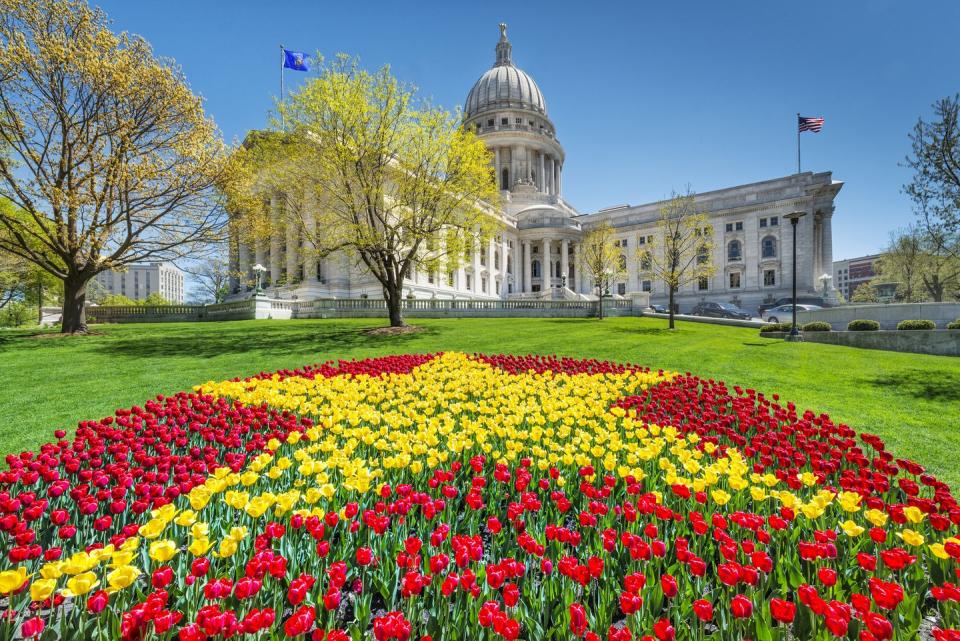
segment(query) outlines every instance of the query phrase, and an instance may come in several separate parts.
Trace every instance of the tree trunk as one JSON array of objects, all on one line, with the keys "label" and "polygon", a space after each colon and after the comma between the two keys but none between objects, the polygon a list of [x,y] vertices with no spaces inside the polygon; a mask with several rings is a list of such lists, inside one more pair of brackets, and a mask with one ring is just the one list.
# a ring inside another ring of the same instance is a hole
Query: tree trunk
[{"label": "tree trunk", "polygon": [[669,291],[669,329],[675,329],[674,306],[675,288],[670,286]]},{"label": "tree trunk", "polygon": [[64,289],[61,333],[84,333],[88,330],[85,317],[85,303],[86,289],[89,279],[82,276],[73,275],[64,280]]},{"label": "tree trunk", "polygon": [[398,286],[384,286],[384,293],[388,312],[390,327],[403,327],[406,325],[403,318],[402,311],[402,287]]},{"label": "tree trunk", "polygon": [[602,286],[597,290],[599,291],[598,306],[598,320],[603,320],[604,316],[603,315],[603,302],[604,290]]}]

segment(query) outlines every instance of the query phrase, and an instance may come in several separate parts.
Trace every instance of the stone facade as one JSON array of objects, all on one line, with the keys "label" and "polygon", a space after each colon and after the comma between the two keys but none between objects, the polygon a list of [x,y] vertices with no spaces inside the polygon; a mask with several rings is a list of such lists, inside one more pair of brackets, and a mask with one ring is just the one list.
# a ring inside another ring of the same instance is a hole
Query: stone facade
[{"label": "stone facade", "polygon": [[[604,220],[616,229],[627,265],[628,277],[615,285],[614,297],[647,292],[655,303],[667,302],[663,284],[644,271],[636,248],[655,234],[661,203],[617,206],[584,215],[563,199],[564,152],[548,114],[545,98],[533,78],[514,64],[505,24],[501,28],[494,64],[473,86],[465,101],[464,126],[477,134],[492,151],[493,170],[501,190],[501,234],[473,252],[472,257],[452,274],[412,273],[405,286],[408,297],[442,299],[552,298],[559,299],[592,299],[597,292],[589,279],[578,271],[577,256],[584,231]],[[709,213],[714,235],[716,275],[707,282],[684,287],[677,297],[681,312],[704,300],[731,302],[749,309],[791,294],[792,231],[784,216],[794,211],[806,212],[797,229],[798,293],[833,295],[828,278],[825,291],[821,275],[832,272],[832,219],[835,198],[843,184],[832,180],[830,172],[808,172],[696,195],[699,209]],[[232,282],[235,297],[249,296],[254,282],[253,265],[258,263],[267,268],[266,290],[270,295],[303,300],[322,297],[382,298],[381,285],[346,254],[318,261],[299,249],[299,236],[294,232],[252,245],[234,242],[233,267],[244,276]],[[269,206],[277,214],[276,198]]]},{"label": "stone facade", "polygon": [[172,263],[160,262],[156,263],[139,263],[129,265],[126,271],[103,271],[95,277],[96,282],[106,291],[112,294],[122,295],[135,300],[143,300],[153,293],[158,293],[169,302],[179,304],[184,303],[184,273]]}]

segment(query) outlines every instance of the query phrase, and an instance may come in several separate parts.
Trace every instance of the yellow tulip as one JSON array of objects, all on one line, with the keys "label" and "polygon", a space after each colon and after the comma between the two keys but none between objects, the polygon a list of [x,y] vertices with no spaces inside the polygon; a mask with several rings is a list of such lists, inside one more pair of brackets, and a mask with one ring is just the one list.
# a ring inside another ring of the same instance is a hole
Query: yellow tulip
[{"label": "yellow tulip", "polygon": [[873,509],[869,509],[863,514],[874,526],[881,527],[887,522],[888,518],[887,514],[879,510]]},{"label": "yellow tulip", "polygon": [[98,586],[100,582],[93,572],[85,572],[70,578],[67,583],[67,587],[59,592],[65,597],[74,597],[81,596],[89,592]]},{"label": "yellow tulip", "polygon": [[57,581],[53,578],[37,579],[30,585],[30,593],[32,601],[43,601],[49,598],[53,593],[56,587]]},{"label": "yellow tulip", "polygon": [[107,582],[110,587],[110,591],[117,591],[129,587],[141,574],[140,570],[130,565],[125,565],[114,570],[107,575]]},{"label": "yellow tulip", "polygon": [[866,529],[860,526],[851,520],[847,520],[841,524],[841,529],[847,536],[852,537],[860,536]]},{"label": "yellow tulip", "polygon": [[715,489],[711,491],[711,496],[715,503],[722,506],[728,503],[732,495],[721,489]]},{"label": "yellow tulip", "polygon": [[153,542],[149,548],[149,554],[150,558],[161,563],[165,563],[174,557],[178,551],[176,543],[172,540],[167,539]]},{"label": "yellow tulip", "polygon": [[909,522],[914,524],[918,524],[922,522],[925,518],[925,514],[921,510],[915,506],[908,506],[903,509],[904,514]]},{"label": "yellow tulip", "polygon": [[906,544],[913,546],[919,546],[923,544],[925,539],[922,534],[910,529],[905,529],[897,534]]}]

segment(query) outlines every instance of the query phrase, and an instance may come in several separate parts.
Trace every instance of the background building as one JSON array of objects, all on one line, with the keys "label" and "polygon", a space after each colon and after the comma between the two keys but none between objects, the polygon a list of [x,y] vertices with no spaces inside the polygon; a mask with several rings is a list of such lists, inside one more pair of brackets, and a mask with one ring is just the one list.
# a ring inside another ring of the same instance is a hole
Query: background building
[{"label": "background building", "polygon": [[876,275],[875,263],[883,254],[875,254],[837,261],[833,263],[833,279],[835,288],[841,293],[846,300],[850,301],[857,287],[870,282]]},{"label": "background building", "polygon": [[[405,283],[406,295],[418,298],[505,298],[524,297],[581,298],[596,294],[593,284],[578,269],[579,244],[585,230],[605,220],[615,228],[627,267],[628,277],[615,285],[614,295],[626,296],[634,292],[649,292],[653,303],[667,303],[668,291],[639,262],[637,248],[656,239],[660,203],[620,205],[584,215],[563,199],[564,151],[548,113],[545,97],[532,77],[514,63],[505,25],[501,25],[494,65],[473,84],[464,104],[464,127],[475,132],[490,147],[495,175],[501,190],[502,233],[471,253],[463,265],[444,273],[412,273]],[[675,299],[683,313],[702,301],[730,302],[749,310],[791,294],[792,231],[784,216],[798,210],[806,213],[797,227],[797,293],[836,299],[830,277],[832,266],[832,220],[835,198],[844,183],[833,180],[830,172],[808,172],[697,194],[697,208],[710,216],[714,241],[715,276],[682,288]],[[233,298],[249,296],[254,284],[253,264],[265,265],[267,291],[274,296],[308,299],[324,296],[382,298],[382,286],[345,254],[318,260],[302,250],[298,231],[289,229],[267,240],[246,244],[234,238],[231,260],[236,277],[232,281]],[[279,197],[270,201],[271,212],[279,216]]]},{"label": "background building", "polygon": [[184,302],[184,273],[174,264],[167,262],[132,264],[124,271],[105,271],[96,276],[97,283],[106,291],[112,294],[122,295],[134,300],[141,300],[156,292],[169,302],[179,304]]}]

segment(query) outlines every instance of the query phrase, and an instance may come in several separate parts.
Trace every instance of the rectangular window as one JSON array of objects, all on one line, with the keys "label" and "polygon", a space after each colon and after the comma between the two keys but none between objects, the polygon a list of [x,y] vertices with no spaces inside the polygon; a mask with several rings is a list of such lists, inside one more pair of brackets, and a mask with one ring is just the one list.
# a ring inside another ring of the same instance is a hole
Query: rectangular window
[{"label": "rectangular window", "polygon": [[725,231],[728,232],[732,232],[733,230],[733,224],[731,223],[727,223],[725,226]]},{"label": "rectangular window", "polygon": [[626,284],[624,283],[619,283],[618,286],[618,294],[622,296],[623,295],[625,295],[626,291]]},{"label": "rectangular window", "polygon": [[516,117],[515,120],[515,124],[519,125],[522,124],[522,118],[518,117]]},{"label": "rectangular window", "polygon": [[652,284],[650,280],[644,280],[643,282],[642,280],[641,288],[643,292],[651,292],[652,290]]},{"label": "rectangular window", "polygon": [[700,277],[698,280],[698,290],[703,291],[707,290],[709,283],[707,277]]},{"label": "rectangular window", "polygon": [[472,290],[472,275],[468,274],[466,274],[466,289],[468,290]]},{"label": "rectangular window", "polygon": [[488,119],[487,124],[488,127],[493,127],[494,125],[494,119],[490,118],[492,119]]},{"label": "rectangular window", "polygon": [[483,294],[488,292],[488,281],[487,277],[483,276],[481,280],[482,290]]},{"label": "rectangular window", "polygon": [[638,244],[640,245],[644,245],[646,244],[646,240],[644,236],[640,235],[638,239]]},{"label": "rectangular window", "polygon": [[774,216],[770,218],[770,226],[778,226],[778,216]]},{"label": "rectangular window", "polygon": [[763,218],[759,219],[759,227],[763,228],[767,227],[767,218]]},{"label": "rectangular window", "polygon": [[742,231],[743,229],[743,223],[741,222],[736,222],[735,225],[735,230],[738,231]]},{"label": "rectangular window", "polygon": [[741,276],[740,272],[731,272],[729,275],[729,287],[732,289],[739,289],[741,286]]},{"label": "rectangular window", "polygon": [[505,118],[501,118],[501,125],[508,125],[508,118],[504,117]]},{"label": "rectangular window", "polygon": [[763,280],[764,286],[776,286],[776,273],[774,269],[769,269],[764,271],[763,276]]}]

